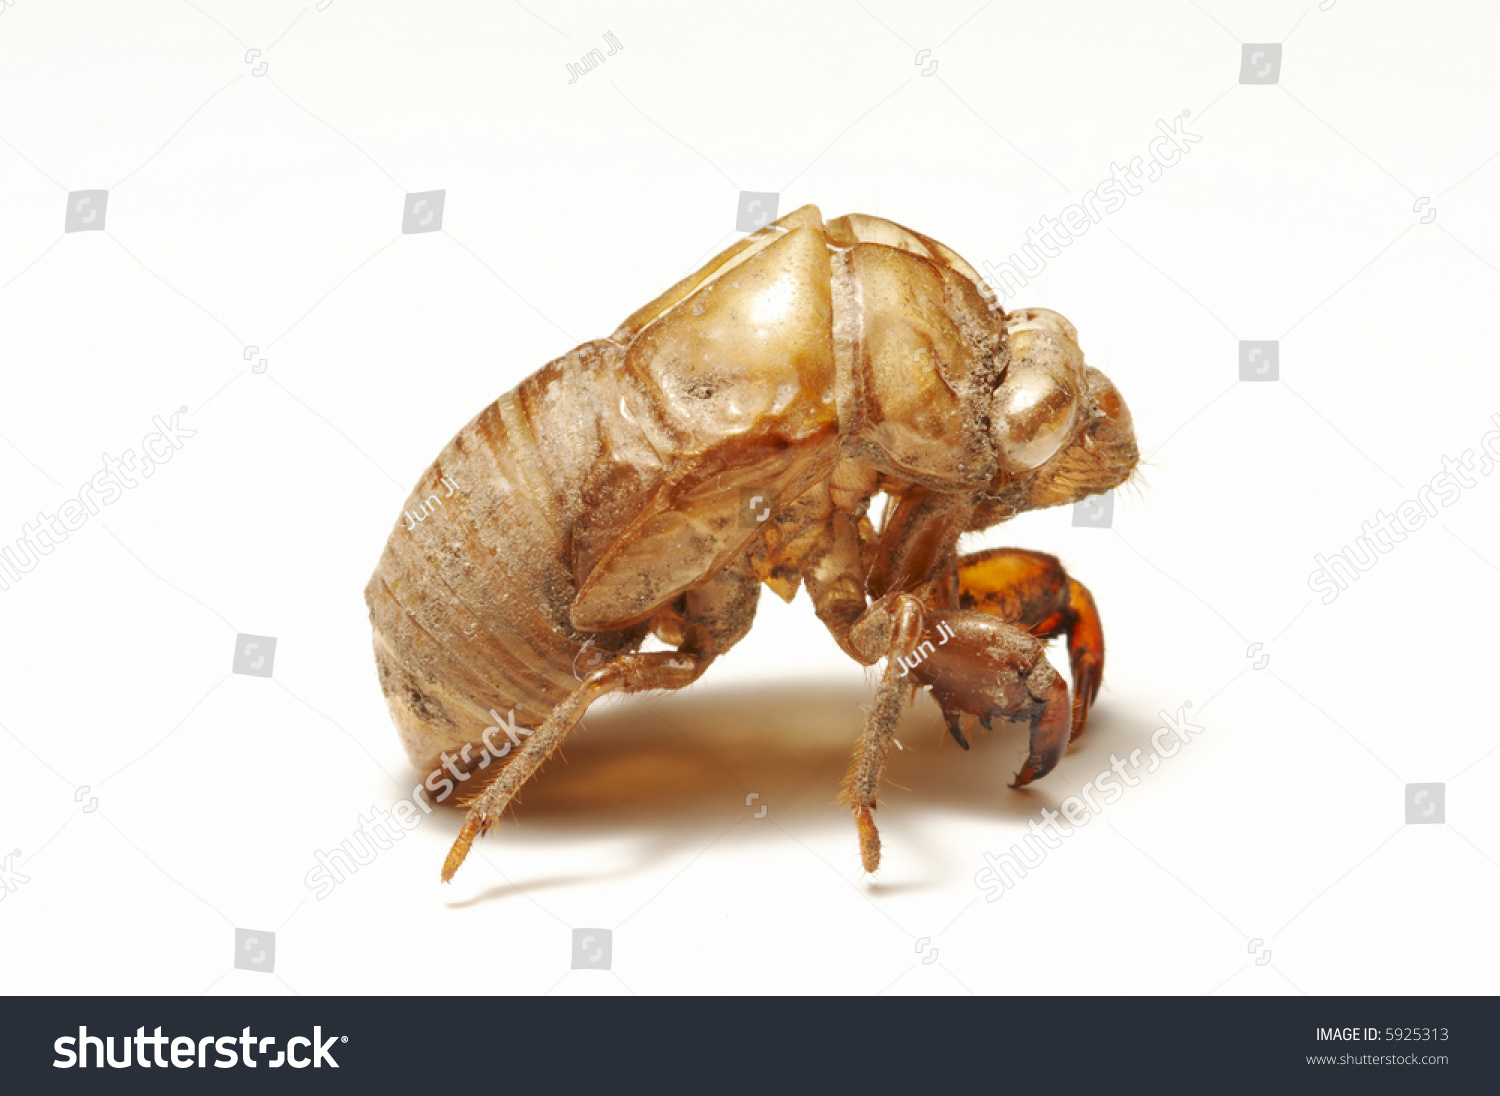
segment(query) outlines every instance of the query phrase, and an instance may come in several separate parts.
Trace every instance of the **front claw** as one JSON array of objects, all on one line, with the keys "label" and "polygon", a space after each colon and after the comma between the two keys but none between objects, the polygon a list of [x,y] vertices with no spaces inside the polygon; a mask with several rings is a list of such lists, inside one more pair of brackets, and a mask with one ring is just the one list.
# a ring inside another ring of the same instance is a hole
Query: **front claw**
[{"label": "front claw", "polygon": [[999,548],[966,555],[958,562],[959,603],[1010,622],[1044,641],[1066,633],[1074,686],[1070,739],[1075,739],[1082,733],[1098,693],[1104,669],[1104,636],[1097,606],[1088,588],[1069,576],[1055,557],[1043,553],[1011,548]]},{"label": "front claw", "polygon": [[1082,733],[1085,727],[1094,701],[1097,695],[1102,674],[1096,668],[1086,666],[1074,668],[1074,690],[1071,706],[1071,727],[1069,740],[1076,740]]},{"label": "front claw", "polygon": [[1092,706],[1097,697],[1103,673],[1104,659],[1104,639],[1097,607],[1089,589],[1071,577],[1068,581],[1068,605],[1070,621],[1068,629],[1068,646],[1073,682],[1072,723],[1070,739],[1075,739],[1082,733]]},{"label": "front claw", "polygon": [[943,713],[950,732],[961,746],[968,747],[959,722],[964,715],[977,717],[985,726],[994,717],[1009,719],[1028,718],[1031,726],[1029,756],[1011,786],[1021,787],[1053,770],[1068,746],[1074,719],[1067,684],[1046,659],[1043,643],[1030,633],[981,611],[948,611],[934,633],[939,643],[925,642],[917,653],[921,658],[911,675],[928,687]]},{"label": "front claw", "polygon": [[955,713],[946,714],[946,724],[950,735],[962,749],[966,751],[970,750],[970,745],[961,725],[961,714]]},{"label": "front claw", "polygon": [[1076,725],[1078,696],[1075,696],[1071,712],[1067,685],[1047,661],[1041,660],[1028,678],[1027,685],[1037,702],[1031,717],[1030,750],[1029,757],[1009,787],[1022,787],[1047,774],[1058,764],[1071,739],[1070,730]]}]

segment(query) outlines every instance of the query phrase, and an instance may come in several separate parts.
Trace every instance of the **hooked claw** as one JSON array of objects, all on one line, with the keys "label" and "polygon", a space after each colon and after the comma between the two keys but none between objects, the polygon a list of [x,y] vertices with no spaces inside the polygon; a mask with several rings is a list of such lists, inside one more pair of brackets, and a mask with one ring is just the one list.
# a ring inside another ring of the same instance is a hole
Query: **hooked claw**
[{"label": "hooked claw", "polygon": [[1027,760],[1009,787],[1022,787],[1050,772],[1061,758],[1070,740],[1072,717],[1066,683],[1045,661],[1040,661],[1026,683],[1034,696],[1040,690],[1031,718],[1030,752]]},{"label": "hooked claw", "polygon": [[1073,681],[1072,724],[1070,739],[1075,739],[1081,734],[1099,690],[1102,678],[1104,658],[1104,640],[1098,611],[1091,593],[1079,581],[1068,579],[1069,607],[1073,622],[1068,630],[1068,644]]},{"label": "hooked claw", "polygon": [[1074,718],[1067,683],[1052,667],[1039,640],[1011,624],[979,611],[950,612],[946,623],[953,631],[953,641],[927,657],[915,668],[913,676],[929,688],[944,713],[948,731],[962,749],[970,747],[959,721],[966,714],[976,716],[985,726],[992,717],[1030,719],[1030,754],[1011,786],[1019,788],[1048,773],[1057,765],[1069,743]]}]

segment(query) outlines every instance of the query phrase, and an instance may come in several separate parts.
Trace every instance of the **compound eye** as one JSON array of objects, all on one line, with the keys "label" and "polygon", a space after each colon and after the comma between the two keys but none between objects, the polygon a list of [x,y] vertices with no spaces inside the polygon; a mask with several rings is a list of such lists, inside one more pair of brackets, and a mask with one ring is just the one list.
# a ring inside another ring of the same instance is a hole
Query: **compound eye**
[{"label": "compound eye", "polygon": [[1069,371],[1052,364],[1024,361],[1012,363],[992,400],[991,431],[1001,464],[1009,472],[1023,472],[1037,468],[1057,453],[1071,437],[1074,429],[1080,393],[1079,387]]}]

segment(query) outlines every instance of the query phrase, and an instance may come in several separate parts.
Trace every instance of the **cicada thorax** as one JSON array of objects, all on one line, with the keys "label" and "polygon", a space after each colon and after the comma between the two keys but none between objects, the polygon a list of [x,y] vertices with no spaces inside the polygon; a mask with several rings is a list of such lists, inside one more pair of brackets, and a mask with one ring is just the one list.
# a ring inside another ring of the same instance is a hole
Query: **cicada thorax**
[{"label": "cicada thorax", "polygon": [[[829,524],[835,512],[853,516],[860,544],[874,555],[877,541],[865,511],[880,479],[960,493],[988,484],[997,469],[988,430],[989,404],[1004,367],[1004,314],[990,307],[974,269],[945,245],[880,218],[852,214],[823,224],[814,207],[804,207],[773,225],[776,231],[821,241],[827,252],[833,373],[832,395],[840,436],[840,458],[829,475],[781,510],[752,559],[759,575],[777,594],[790,601],[804,578],[804,570],[827,558]],[[763,234],[743,242],[716,261],[724,271],[748,264],[771,237]],[[700,283],[697,275],[678,284],[661,301],[688,302]],[[648,308],[632,318],[637,322],[656,313]]]},{"label": "cicada thorax", "polygon": [[973,269],[946,246],[885,220],[852,214],[827,223],[826,235],[833,252],[836,352],[846,405],[840,414],[847,452],[883,473],[940,490],[953,491],[983,486],[995,473],[995,453],[988,435],[989,404],[1003,368],[1004,313],[990,310]]}]

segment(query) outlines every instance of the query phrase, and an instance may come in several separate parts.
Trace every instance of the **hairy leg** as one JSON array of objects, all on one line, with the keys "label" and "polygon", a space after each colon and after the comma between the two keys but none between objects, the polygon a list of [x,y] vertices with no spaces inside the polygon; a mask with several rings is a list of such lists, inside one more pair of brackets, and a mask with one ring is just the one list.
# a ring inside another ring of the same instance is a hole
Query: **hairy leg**
[{"label": "hairy leg", "polygon": [[610,693],[681,689],[697,680],[717,656],[731,647],[751,628],[758,591],[757,579],[747,563],[726,568],[715,580],[683,596],[680,616],[674,615],[669,625],[680,632],[683,641],[677,651],[623,654],[588,675],[568,697],[557,705],[496,778],[470,805],[462,827],[443,865],[442,880],[450,881],[467,856],[474,840],[489,830],[518,792],[575,726],[595,700]]},{"label": "hairy leg", "polygon": [[885,645],[886,664],[843,790],[843,796],[854,811],[865,872],[878,870],[880,859],[880,841],[873,817],[877,804],[879,787],[900,713],[902,700],[911,684],[901,667],[912,655],[922,637],[924,615],[921,601],[909,595],[897,595],[873,605],[863,627],[856,625],[851,631],[868,646],[879,632],[887,632],[889,637]]}]

